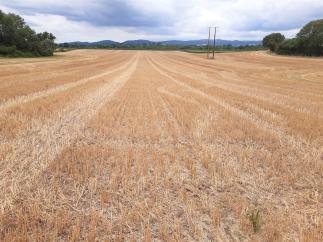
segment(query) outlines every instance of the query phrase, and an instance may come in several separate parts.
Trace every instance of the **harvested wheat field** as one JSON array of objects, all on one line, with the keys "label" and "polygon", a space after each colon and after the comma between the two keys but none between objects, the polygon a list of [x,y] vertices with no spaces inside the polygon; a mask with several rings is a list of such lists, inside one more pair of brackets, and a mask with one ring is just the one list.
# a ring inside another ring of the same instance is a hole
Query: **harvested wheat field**
[{"label": "harvested wheat field", "polygon": [[272,56],[264,52],[218,53],[215,60],[207,60],[204,55],[175,52],[76,50],[57,55],[51,58],[21,59],[0,59],[0,241],[76,241],[80,240],[97,241],[323,241],[323,59]]}]

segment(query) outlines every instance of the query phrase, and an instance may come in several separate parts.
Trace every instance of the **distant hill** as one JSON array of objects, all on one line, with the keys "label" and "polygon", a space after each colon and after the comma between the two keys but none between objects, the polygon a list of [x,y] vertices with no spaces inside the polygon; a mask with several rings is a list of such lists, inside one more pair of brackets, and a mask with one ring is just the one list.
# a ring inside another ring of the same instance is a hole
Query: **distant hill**
[{"label": "distant hill", "polygon": [[128,40],[124,42],[120,43],[123,45],[154,45],[158,43],[152,41],[139,39],[140,40]]},{"label": "distant hill", "polygon": [[226,45],[239,46],[256,45],[262,45],[262,41],[261,40],[257,41],[245,40],[247,41],[235,40],[226,40],[218,39],[217,41],[216,39],[216,44],[222,46]]},{"label": "distant hill", "polygon": [[[183,46],[198,46],[207,45],[208,41],[207,39],[195,40],[172,40],[162,41],[156,42],[158,41],[153,41],[147,40],[140,39],[136,40],[128,40],[124,42],[121,43],[110,40],[105,40],[94,42],[82,42],[78,41],[74,42],[70,42],[67,44],[71,45],[80,46],[88,46],[92,47],[99,46],[108,46],[117,45],[134,46],[143,45],[147,46],[154,45],[160,45]],[[257,41],[247,40],[241,41],[243,40],[228,40],[216,39],[216,46],[221,46],[230,45],[236,47],[240,46],[255,45],[261,45],[263,41]],[[211,44],[213,44],[213,41],[211,41]],[[59,45],[63,45],[65,43],[63,43]]]},{"label": "distant hill", "polygon": [[[67,44],[71,45],[84,46],[103,46],[116,45],[121,43],[119,43],[114,41],[108,40],[101,40],[103,41],[91,42],[83,42],[79,41],[71,42],[67,42]],[[66,44],[64,43],[59,44],[61,45]]]},{"label": "distant hill", "polygon": [[[206,39],[202,39],[200,40],[186,40],[188,41],[177,40],[161,41],[160,43],[167,45],[177,45],[181,46],[198,45],[196,46],[206,45],[208,44],[208,40]],[[262,41],[252,41],[228,40],[216,39],[216,45],[219,46],[229,45],[236,46],[256,45],[261,45],[262,43]],[[213,44],[213,39],[210,44],[214,45]]]},{"label": "distant hill", "polygon": [[73,45],[78,46],[90,46],[93,44],[89,42],[74,41],[76,42],[70,42],[60,43],[59,45],[63,46],[65,44]]},{"label": "distant hill", "polygon": [[96,45],[103,46],[112,45],[116,45],[120,43],[110,40],[101,40],[103,41],[92,42],[91,44]]}]

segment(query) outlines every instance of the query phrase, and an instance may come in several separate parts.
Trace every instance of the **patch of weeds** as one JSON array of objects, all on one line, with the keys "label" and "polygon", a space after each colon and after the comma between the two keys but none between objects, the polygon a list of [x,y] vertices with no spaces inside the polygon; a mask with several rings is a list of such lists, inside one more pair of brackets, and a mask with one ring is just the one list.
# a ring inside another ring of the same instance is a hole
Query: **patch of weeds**
[{"label": "patch of weeds", "polygon": [[261,226],[260,217],[260,213],[259,209],[255,208],[250,209],[247,213],[247,215],[253,227],[254,233],[258,232],[260,230]]}]

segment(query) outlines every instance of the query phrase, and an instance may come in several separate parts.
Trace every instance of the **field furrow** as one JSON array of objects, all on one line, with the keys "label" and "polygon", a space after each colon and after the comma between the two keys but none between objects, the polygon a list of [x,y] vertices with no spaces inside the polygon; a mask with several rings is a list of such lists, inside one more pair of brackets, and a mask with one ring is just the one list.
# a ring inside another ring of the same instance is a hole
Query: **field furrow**
[{"label": "field furrow", "polygon": [[51,88],[45,89],[47,90],[32,93],[28,95],[20,96],[7,100],[1,103],[0,104],[0,110],[1,110],[27,102],[33,101],[33,100],[51,95],[67,90],[86,83],[90,81],[95,79],[102,78],[105,76],[115,72],[118,71],[125,69],[130,65],[126,63],[121,66],[114,68],[116,69],[109,70],[93,76],[69,83],[68,83]]},{"label": "field furrow", "polygon": [[124,72],[110,83],[107,84],[92,93],[86,95],[82,100],[67,106],[63,109],[59,111],[58,115],[53,119],[46,120],[40,123],[34,122],[30,128],[18,138],[8,142],[1,143],[1,176],[2,180],[0,183],[4,192],[5,197],[1,197],[1,210],[6,209],[20,192],[27,188],[37,175],[41,172],[62,150],[81,134],[82,130],[87,122],[91,119],[104,103],[110,99],[114,95],[117,90],[121,88],[131,75],[135,68],[136,60],[134,63]]}]

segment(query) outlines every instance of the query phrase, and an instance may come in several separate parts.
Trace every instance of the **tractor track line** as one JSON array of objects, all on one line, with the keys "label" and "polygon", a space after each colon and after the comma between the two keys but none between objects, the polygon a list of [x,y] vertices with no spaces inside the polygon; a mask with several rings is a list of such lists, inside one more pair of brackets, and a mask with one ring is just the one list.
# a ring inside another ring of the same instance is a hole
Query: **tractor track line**
[{"label": "tractor track line", "polygon": [[11,107],[16,106],[20,104],[26,103],[41,98],[61,92],[75,87],[86,83],[92,80],[99,78],[101,78],[107,75],[112,74],[115,72],[123,70],[129,67],[129,66],[133,60],[133,59],[124,65],[119,67],[112,70],[106,71],[102,73],[86,78],[70,83],[65,84],[52,88],[46,90],[33,93],[29,94],[30,95],[19,96],[8,100],[4,102],[0,103],[0,110],[5,110]]},{"label": "tractor track line", "polygon": [[194,93],[211,101],[234,114],[239,116],[249,121],[259,128],[267,132],[275,134],[279,137],[280,142],[284,143],[288,143],[296,152],[301,151],[312,154],[310,155],[318,158],[321,152],[321,148],[315,146],[307,142],[301,138],[290,135],[285,132],[279,128],[274,126],[266,121],[259,118],[252,114],[246,112],[225,102],[207,94],[200,90],[182,82],[171,76],[161,69],[154,61],[150,59],[151,64],[160,74],[165,76],[179,85],[186,88]]},{"label": "tractor track line", "polygon": [[4,191],[0,197],[1,205],[0,210],[4,210],[11,207],[12,203],[22,192],[26,192],[33,182],[35,177],[46,168],[48,164],[58,156],[64,148],[68,147],[76,138],[82,135],[82,130],[85,130],[86,125],[105,103],[107,103],[114,95],[130,78],[137,67],[138,59],[137,55],[135,60],[129,68],[104,86],[93,92],[87,95],[81,100],[68,106],[58,114],[57,118],[47,120],[41,123],[36,123],[19,138],[9,142],[1,144],[1,154],[4,154],[0,161],[0,177],[1,191]]}]

